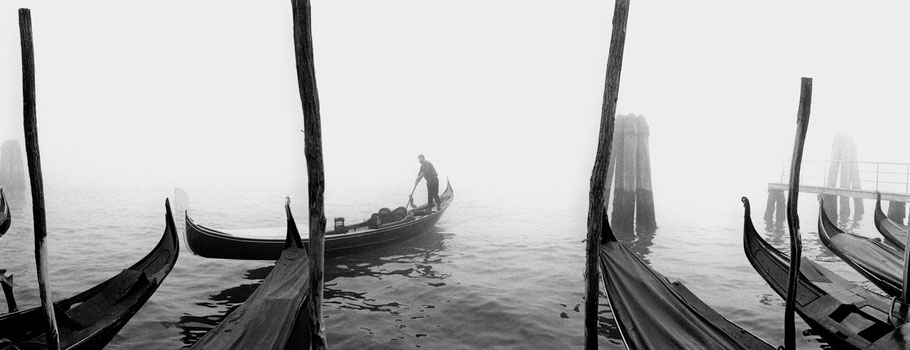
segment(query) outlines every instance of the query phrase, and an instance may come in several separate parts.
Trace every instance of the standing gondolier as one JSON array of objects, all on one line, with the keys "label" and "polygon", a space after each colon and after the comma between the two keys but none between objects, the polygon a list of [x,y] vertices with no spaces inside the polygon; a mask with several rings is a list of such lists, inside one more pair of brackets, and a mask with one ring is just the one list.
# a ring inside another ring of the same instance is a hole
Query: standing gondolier
[{"label": "standing gondolier", "polygon": [[420,182],[421,178],[426,179],[428,196],[427,210],[432,210],[434,201],[436,204],[437,210],[441,210],[441,203],[439,195],[439,186],[438,175],[433,164],[425,159],[424,155],[422,154],[417,157],[421,165],[419,172],[415,181],[415,186]]}]

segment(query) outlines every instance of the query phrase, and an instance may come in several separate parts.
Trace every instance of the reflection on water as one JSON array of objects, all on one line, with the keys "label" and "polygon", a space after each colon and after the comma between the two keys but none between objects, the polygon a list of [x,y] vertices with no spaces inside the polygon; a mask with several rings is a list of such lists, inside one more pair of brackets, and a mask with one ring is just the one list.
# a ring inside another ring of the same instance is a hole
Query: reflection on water
[{"label": "reflection on water", "polygon": [[[392,246],[354,255],[325,259],[325,273],[324,306],[348,309],[381,312],[397,315],[399,309],[408,309],[409,306],[396,302],[377,303],[368,296],[369,292],[339,289],[337,280],[347,278],[370,277],[380,280],[393,276],[398,276],[423,280],[427,281],[427,285],[434,287],[445,286],[443,280],[450,276],[435,271],[432,264],[441,262],[444,258],[445,241],[449,235],[443,233],[439,227],[435,227],[430,232],[408,241]],[[267,266],[246,271],[243,278],[254,282],[228,288],[210,297],[204,302],[196,303],[197,306],[205,307],[208,313],[203,315],[184,314],[177,325],[181,330],[182,341],[186,348],[192,345],[224,319],[231,312],[246,301],[272,270],[274,266]],[[421,309],[435,308],[433,305],[420,305]]]},{"label": "reflection on water", "polygon": [[183,343],[187,346],[191,346],[209,331],[222,321],[225,317],[244,302],[256,289],[268,275],[275,266],[267,266],[250,270],[245,273],[244,278],[250,280],[254,280],[258,282],[232,287],[224,290],[215,295],[211,295],[208,301],[196,303],[196,305],[206,307],[215,310],[225,309],[216,314],[200,316],[189,315],[187,314],[181,316],[178,325]]}]

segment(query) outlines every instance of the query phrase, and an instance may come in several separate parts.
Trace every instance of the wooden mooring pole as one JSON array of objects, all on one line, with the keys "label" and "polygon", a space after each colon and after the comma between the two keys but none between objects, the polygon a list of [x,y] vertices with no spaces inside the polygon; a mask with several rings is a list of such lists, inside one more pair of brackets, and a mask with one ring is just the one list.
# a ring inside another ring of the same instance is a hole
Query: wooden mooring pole
[{"label": "wooden mooring pole", "polygon": [[597,265],[598,252],[603,232],[603,225],[607,224],[606,209],[604,199],[604,191],[614,129],[614,120],[618,95],[629,7],[630,0],[616,0],[613,18],[613,25],[607,65],[599,136],[593,171],[590,182],[589,203],[589,209],[587,219],[587,233],[585,279],[585,349],[598,349],[597,315],[599,296]]},{"label": "wooden mooring pole", "polygon": [[[839,180],[840,188],[862,190],[858,164],[857,147],[854,141],[848,135],[836,135],[833,139],[831,160],[827,172],[826,186],[836,188]],[[823,196],[826,211],[835,222],[840,218],[849,218],[851,212],[850,197],[830,195]],[[853,220],[860,220],[864,214],[864,204],[862,198],[853,198]]]},{"label": "wooden mooring pole", "polygon": [[616,166],[623,171],[617,171],[615,175],[618,181],[614,192],[613,201],[612,229],[619,234],[630,234],[635,232],[634,224],[636,201],[637,177],[638,127],[634,116],[625,116],[618,119],[623,119],[622,128],[623,139],[622,148],[612,151],[622,154],[622,163]]},{"label": "wooden mooring pole", "polygon": [[796,138],[794,144],[790,171],[789,194],[787,205],[787,218],[790,235],[790,264],[787,297],[785,303],[785,348],[789,350],[795,350],[795,305],[800,267],[800,261],[802,250],[797,209],[798,205],[799,179],[804,145],[807,132],[811,107],[812,83],[812,78],[803,77],[801,81],[800,98],[798,114]]},{"label": "wooden mooring pole", "polygon": [[311,9],[309,0],[292,0],[294,42],[297,74],[300,96],[304,116],[305,156],[307,164],[308,182],[309,229],[310,287],[310,320],[313,325],[310,348],[314,350],[326,349],[327,345],[322,309],[324,282],[324,248],[326,219],[324,213],[324,172],[318,92],[316,84],[311,22]]},{"label": "wooden mooring pole", "polygon": [[653,232],[656,228],[656,219],[654,209],[654,204],[651,180],[651,172],[649,150],[649,140],[650,130],[643,115],[639,115],[636,119],[637,131],[638,138],[637,145],[637,168],[635,200],[635,223],[637,232]]},{"label": "wooden mooring pole", "polygon": [[611,182],[613,183],[612,208],[611,220],[613,232],[622,237],[629,237],[636,232],[653,232],[656,228],[656,224],[653,195],[651,183],[651,172],[649,150],[649,139],[650,133],[645,116],[630,114],[628,115],[617,115],[615,119],[614,136],[611,148],[611,157],[606,179],[605,199],[605,205],[609,206],[610,198]]},{"label": "wooden mooring pole", "polygon": [[47,231],[39,148],[37,129],[36,112],[35,71],[30,9],[21,8],[19,12],[19,18],[22,64],[24,123],[24,129],[29,178],[31,187],[35,244],[35,253],[40,297],[45,314],[47,323],[46,344],[48,349],[59,349],[59,336],[48,279],[47,245],[46,241]]}]

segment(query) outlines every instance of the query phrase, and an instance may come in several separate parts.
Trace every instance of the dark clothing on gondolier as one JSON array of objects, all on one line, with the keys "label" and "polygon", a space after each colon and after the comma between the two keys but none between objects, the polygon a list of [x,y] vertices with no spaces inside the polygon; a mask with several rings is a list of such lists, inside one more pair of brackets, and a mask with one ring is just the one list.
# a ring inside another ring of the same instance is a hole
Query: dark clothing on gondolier
[{"label": "dark clothing on gondolier", "polygon": [[427,209],[431,209],[435,203],[438,209],[441,209],[441,203],[439,195],[439,186],[438,175],[434,167],[431,162],[424,160],[421,165],[419,175],[426,179],[428,196],[428,204]]}]

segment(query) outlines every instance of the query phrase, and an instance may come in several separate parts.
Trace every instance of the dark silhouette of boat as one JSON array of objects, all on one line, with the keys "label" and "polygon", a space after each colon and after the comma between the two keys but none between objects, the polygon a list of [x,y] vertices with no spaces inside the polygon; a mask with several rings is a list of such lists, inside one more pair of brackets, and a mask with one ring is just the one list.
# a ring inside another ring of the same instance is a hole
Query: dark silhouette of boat
[{"label": "dark silhouette of boat", "polygon": [[0,187],[0,238],[7,232],[10,227],[11,223],[11,216],[9,206],[6,199],[5,194],[2,187]]},{"label": "dark silhouette of boat", "polygon": [[842,231],[830,219],[825,211],[821,197],[819,197],[819,214],[818,225],[819,237],[825,246],[858,272],[889,295],[896,297],[900,297],[902,288],[903,253],[897,249],[880,241]]},{"label": "dark silhouette of boat", "polygon": [[262,283],[245,302],[230,313],[215,327],[193,345],[190,349],[277,349],[308,348],[310,341],[310,336],[313,326],[309,320],[307,304],[310,288],[310,269],[308,257],[291,213],[288,200],[285,205],[287,217],[287,231],[283,249],[272,270]]},{"label": "dark silhouette of boat", "polygon": [[[367,220],[353,225],[338,227],[325,233],[325,258],[331,258],[386,246],[414,238],[431,230],[451,203],[454,197],[451,185],[447,183],[446,190],[439,196],[442,202],[441,209],[434,211],[428,210],[425,203],[410,211],[403,207],[392,210],[384,208]],[[189,249],[197,255],[209,258],[240,259],[245,260],[270,260],[277,259],[284,248],[284,240],[274,230],[254,233],[218,230],[195,223],[187,213],[186,218],[186,238]],[[306,244],[308,240],[304,239],[302,243]]]},{"label": "dark silhouette of boat", "polygon": [[[906,339],[910,339],[910,328],[907,307],[899,301],[871,292],[856,284],[846,280],[809,259],[803,257],[800,264],[800,270],[796,294],[795,310],[809,326],[813,328],[835,348],[856,349],[906,349],[909,344]],[[749,200],[743,196],[744,210],[744,245],[746,256],[755,269],[779,296],[786,299],[790,258],[766,242],[756,231],[751,219]]]},{"label": "dark silhouette of boat", "polygon": [[881,194],[877,192],[877,198],[874,219],[875,226],[886,240],[902,251],[905,247],[909,227],[887,217],[881,207]]},{"label": "dark silhouette of boat", "polygon": [[625,346],[629,349],[775,349],[771,345],[723,317],[699,299],[680,282],[672,282],[646,265],[615,237],[608,222],[604,220],[604,235],[599,252],[599,264],[607,297]]},{"label": "dark silhouette of boat", "polygon": [[[59,331],[60,349],[103,349],[130,319],[139,310],[158,288],[176,263],[179,253],[178,237],[169,202],[166,200],[166,227],[163,235],[156,247],[143,258],[114,277],[98,285],[75,296],[54,302],[55,315]],[[44,349],[47,327],[46,316],[42,306],[0,315],[0,349]]]}]

